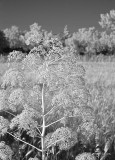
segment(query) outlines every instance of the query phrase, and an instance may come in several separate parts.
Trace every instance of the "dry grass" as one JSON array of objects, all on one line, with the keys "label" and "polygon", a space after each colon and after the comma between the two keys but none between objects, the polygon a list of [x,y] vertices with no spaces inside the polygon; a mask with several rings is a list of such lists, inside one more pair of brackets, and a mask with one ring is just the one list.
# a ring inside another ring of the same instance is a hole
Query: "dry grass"
[{"label": "dry grass", "polygon": [[[83,65],[86,71],[86,75],[85,78],[88,83],[93,83],[100,79],[105,81],[108,84],[115,84],[115,62],[78,62],[78,63]],[[8,68],[8,63],[0,63],[0,78]]]},{"label": "dry grass", "polygon": [[6,71],[8,67],[8,63],[0,63],[0,76],[4,74],[5,70]]},{"label": "dry grass", "polygon": [[99,80],[99,79],[105,81],[107,85],[108,84],[115,84],[115,62],[78,62],[83,65],[86,71],[86,75],[85,77],[88,83],[93,83]]}]

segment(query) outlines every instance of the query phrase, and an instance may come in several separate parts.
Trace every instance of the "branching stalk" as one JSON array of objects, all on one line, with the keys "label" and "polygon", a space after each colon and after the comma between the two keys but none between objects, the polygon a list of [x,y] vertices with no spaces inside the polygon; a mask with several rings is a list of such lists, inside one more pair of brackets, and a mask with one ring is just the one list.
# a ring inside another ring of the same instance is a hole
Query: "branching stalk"
[{"label": "branching stalk", "polygon": [[42,90],[42,107],[41,105],[42,109],[42,122],[43,120],[42,128],[41,141],[42,155],[42,160],[45,160],[45,148],[44,150],[45,146],[44,142],[45,134],[45,128],[46,130],[45,121],[45,110],[44,97],[44,85],[43,83]]},{"label": "branching stalk", "polygon": [[47,149],[53,145],[54,144],[58,142],[63,140],[65,138],[61,138],[63,139],[60,139],[51,144],[47,146]]},{"label": "branching stalk", "polygon": [[17,116],[12,113],[8,111],[5,110],[3,111],[15,117],[15,116]]},{"label": "branching stalk", "polygon": [[56,108],[58,106],[54,106],[51,110],[46,113],[45,116],[46,116],[52,112],[54,108]]},{"label": "branching stalk", "polygon": [[41,152],[43,151],[39,149],[33,145],[32,145],[29,143],[24,141],[19,138],[18,138],[11,133],[7,131],[7,133],[15,138],[20,141],[34,148],[40,152]]},{"label": "branching stalk", "polygon": [[39,128],[37,127],[35,128],[39,131],[39,135],[41,135],[42,134]]},{"label": "branching stalk", "polygon": [[60,121],[64,119],[65,117],[60,118],[62,119],[56,120],[56,121],[51,123],[47,125],[46,124],[46,128]]}]

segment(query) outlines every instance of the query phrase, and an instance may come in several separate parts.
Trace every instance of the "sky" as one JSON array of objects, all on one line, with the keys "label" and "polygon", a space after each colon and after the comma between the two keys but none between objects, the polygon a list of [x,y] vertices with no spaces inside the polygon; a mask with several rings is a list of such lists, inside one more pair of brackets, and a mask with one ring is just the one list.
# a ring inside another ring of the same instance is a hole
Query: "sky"
[{"label": "sky", "polygon": [[110,13],[110,10],[115,9],[115,0],[0,0],[0,29],[2,30],[6,28],[9,28],[14,25],[18,26],[21,30],[29,30],[29,26],[34,23],[38,23],[38,25],[42,26],[42,28],[48,31],[53,31],[53,33],[58,33],[63,32],[64,27],[67,25],[68,29],[71,33],[76,32],[80,28],[87,28],[95,26],[97,29],[101,29],[98,23],[100,20],[100,14]]}]

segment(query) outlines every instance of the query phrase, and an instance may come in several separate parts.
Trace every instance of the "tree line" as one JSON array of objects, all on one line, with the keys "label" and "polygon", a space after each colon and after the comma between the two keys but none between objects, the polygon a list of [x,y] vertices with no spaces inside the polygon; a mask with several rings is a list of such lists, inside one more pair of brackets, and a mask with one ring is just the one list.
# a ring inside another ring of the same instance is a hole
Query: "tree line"
[{"label": "tree line", "polygon": [[[81,55],[87,55],[89,56],[102,54],[107,55],[114,55],[115,53],[115,10],[111,10],[110,13],[102,14],[100,15],[100,19],[99,24],[102,31],[98,31],[95,27],[83,28],[77,30],[79,31],[72,33],[70,33],[67,27],[66,25],[63,30],[62,33],[56,34],[59,39],[63,44],[63,46],[71,46],[75,48],[76,50],[76,54]],[[36,23],[35,23],[31,25],[30,24],[30,29],[25,31],[21,31],[18,26],[13,26],[0,31],[0,53],[3,55],[8,55],[8,53],[14,50],[22,51],[24,53],[29,52],[32,48],[37,46],[41,44],[44,40],[45,39],[47,39],[49,35],[52,36],[52,37],[56,35],[52,33],[45,30],[40,26]]]}]

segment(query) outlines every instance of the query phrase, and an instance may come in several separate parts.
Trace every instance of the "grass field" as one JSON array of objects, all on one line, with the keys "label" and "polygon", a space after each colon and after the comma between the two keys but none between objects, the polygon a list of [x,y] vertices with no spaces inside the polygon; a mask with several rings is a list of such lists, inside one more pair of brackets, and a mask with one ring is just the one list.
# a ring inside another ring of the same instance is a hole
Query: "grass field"
[{"label": "grass field", "polygon": [[8,66],[8,64],[6,63],[0,63],[0,76],[4,74],[3,73],[7,70]]},{"label": "grass field", "polygon": [[[114,102],[115,96],[115,63],[113,62],[79,62],[77,63],[83,65],[86,71],[85,80],[86,78],[87,83],[93,83],[99,80],[101,80],[105,81],[107,85],[109,84],[111,85],[113,90],[111,91],[108,87],[107,89],[104,85],[104,91],[103,89],[101,93],[95,86],[91,85],[91,89],[90,86],[90,84],[88,89],[90,89],[89,91],[90,95],[88,95],[88,101],[87,106],[92,109],[95,120],[99,117],[102,117],[102,119],[101,122],[105,124],[106,121],[112,117],[108,116],[110,115],[114,116],[115,110],[114,112],[115,100]],[[0,75],[2,76],[4,73],[8,68],[8,63],[0,63]],[[111,121],[109,124],[109,121],[106,125],[106,127],[110,126],[110,131],[114,131],[111,128]],[[105,118],[106,116],[106,110],[108,111],[107,114],[108,112],[107,118]],[[99,128],[99,129],[103,131],[103,126]],[[103,138],[104,137],[100,138],[102,142],[104,141]],[[92,143],[90,148],[94,147]],[[96,111],[99,110],[99,113],[94,111]],[[90,131],[88,130],[89,135],[90,135]],[[98,121],[95,122],[98,124]],[[114,89],[113,87],[114,84]],[[105,132],[108,130],[104,131]],[[87,133],[86,136],[87,138]],[[86,142],[87,144],[87,139]],[[94,114],[95,113],[97,114]],[[100,120],[101,118],[99,119]]]},{"label": "grass field", "polygon": [[83,65],[86,71],[86,75],[85,77],[88,83],[93,83],[100,79],[100,80],[105,81],[107,85],[111,84],[115,84],[115,62],[78,62]]},{"label": "grass field", "polygon": [[[82,64],[84,67],[86,71],[86,75],[85,78],[88,83],[93,83],[100,79],[105,81],[107,85],[108,84],[115,84],[115,62],[78,62],[78,64]],[[7,63],[6,63],[0,63],[0,75],[1,77],[4,73],[6,69],[7,71],[8,65]]]}]

